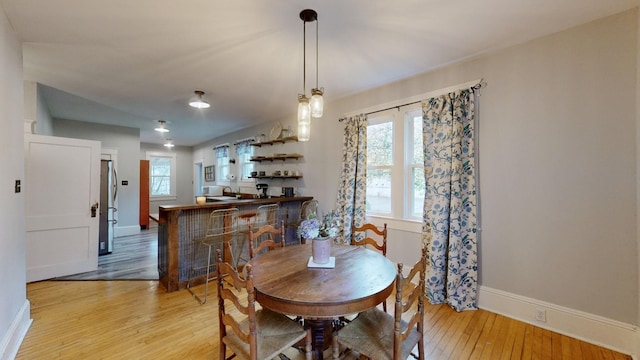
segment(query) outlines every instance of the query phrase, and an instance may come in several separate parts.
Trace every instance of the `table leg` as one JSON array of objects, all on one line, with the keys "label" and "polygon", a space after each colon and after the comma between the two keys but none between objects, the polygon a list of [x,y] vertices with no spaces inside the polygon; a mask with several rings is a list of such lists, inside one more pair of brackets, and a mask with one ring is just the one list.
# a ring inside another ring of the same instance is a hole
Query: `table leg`
[{"label": "table leg", "polygon": [[[312,346],[315,354],[314,358],[318,360],[323,360],[323,351],[331,345],[330,337],[332,332],[332,320],[304,319],[305,328],[309,327],[312,331]],[[326,337],[327,341],[324,341]]]}]

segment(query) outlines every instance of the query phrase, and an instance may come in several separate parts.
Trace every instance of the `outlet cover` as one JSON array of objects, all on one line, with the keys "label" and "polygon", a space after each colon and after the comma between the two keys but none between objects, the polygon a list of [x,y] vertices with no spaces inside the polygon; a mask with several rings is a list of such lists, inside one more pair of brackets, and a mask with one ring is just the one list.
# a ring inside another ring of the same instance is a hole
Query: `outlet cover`
[{"label": "outlet cover", "polygon": [[535,320],[542,322],[546,322],[546,309],[536,308],[535,313]]}]

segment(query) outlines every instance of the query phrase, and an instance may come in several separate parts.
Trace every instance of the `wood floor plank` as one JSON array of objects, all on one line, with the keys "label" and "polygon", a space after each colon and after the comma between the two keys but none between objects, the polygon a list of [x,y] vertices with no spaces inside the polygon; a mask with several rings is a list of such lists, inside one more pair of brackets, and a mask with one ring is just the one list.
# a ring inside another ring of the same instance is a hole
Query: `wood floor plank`
[{"label": "wood floor plank", "polygon": [[515,327],[513,331],[514,335],[512,336],[514,337],[513,346],[509,357],[505,357],[505,359],[509,358],[510,359],[519,359],[523,357],[523,353],[524,345],[525,334],[526,324],[522,322],[513,320]]},{"label": "wood floor plank", "polygon": [[469,359],[479,359],[481,356],[486,345],[490,338],[490,334],[496,320],[497,314],[490,313],[486,323],[483,327],[476,343],[470,355]]},{"label": "wood floor plank", "polygon": [[470,358],[471,354],[488,318],[490,313],[485,311],[475,311],[472,319],[459,336],[461,338],[449,357],[450,360],[461,359],[466,359]]}]

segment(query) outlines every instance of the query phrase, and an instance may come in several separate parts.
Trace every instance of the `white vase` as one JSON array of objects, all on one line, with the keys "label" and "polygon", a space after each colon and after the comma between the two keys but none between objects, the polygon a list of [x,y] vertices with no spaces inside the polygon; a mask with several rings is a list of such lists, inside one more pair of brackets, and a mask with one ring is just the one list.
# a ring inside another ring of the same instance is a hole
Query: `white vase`
[{"label": "white vase", "polygon": [[321,238],[314,238],[312,241],[312,252],[313,262],[317,264],[325,264],[329,262],[330,258],[331,246],[331,242],[332,242],[330,237],[323,237]]}]

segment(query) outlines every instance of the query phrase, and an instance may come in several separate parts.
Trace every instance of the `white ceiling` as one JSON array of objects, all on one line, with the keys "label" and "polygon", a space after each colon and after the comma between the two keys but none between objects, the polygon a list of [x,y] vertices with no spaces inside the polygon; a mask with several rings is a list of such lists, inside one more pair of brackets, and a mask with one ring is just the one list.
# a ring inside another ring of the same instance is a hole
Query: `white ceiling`
[{"label": "white ceiling", "polygon": [[[321,1],[265,0],[0,0],[1,5],[23,44],[25,79],[46,85],[43,94],[54,117],[119,125],[140,128],[142,142],[163,143],[162,137],[152,130],[160,119],[166,120],[175,144],[189,146],[253,125],[295,115],[298,93],[302,91],[302,22],[299,17],[300,10],[310,7],[319,13],[319,86],[324,87],[327,102],[405,78],[491,50],[526,41],[637,6],[638,0],[330,0]],[[315,23],[307,23],[307,95],[315,83]],[[186,106],[195,89],[202,89],[213,106],[207,110],[197,110]]]}]

